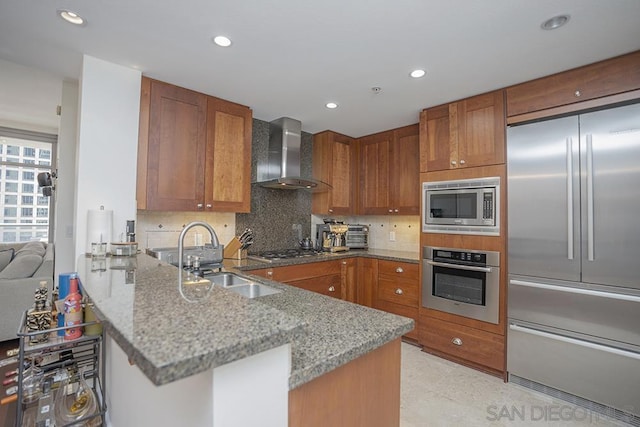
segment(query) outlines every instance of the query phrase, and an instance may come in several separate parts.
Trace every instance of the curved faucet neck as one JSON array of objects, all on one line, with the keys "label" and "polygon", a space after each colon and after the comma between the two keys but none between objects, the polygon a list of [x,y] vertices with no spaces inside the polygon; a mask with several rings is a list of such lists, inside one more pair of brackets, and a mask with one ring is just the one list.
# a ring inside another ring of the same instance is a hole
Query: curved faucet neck
[{"label": "curved faucet neck", "polygon": [[211,238],[211,243],[214,248],[219,246],[219,241],[217,236],[212,226],[205,222],[199,221],[195,221],[186,225],[181,232],[179,237],[178,248],[178,264],[179,271],[178,275],[179,279],[179,285],[183,284],[182,283],[183,262],[184,244],[184,239],[188,231],[192,228],[197,226],[201,226],[208,230]]}]

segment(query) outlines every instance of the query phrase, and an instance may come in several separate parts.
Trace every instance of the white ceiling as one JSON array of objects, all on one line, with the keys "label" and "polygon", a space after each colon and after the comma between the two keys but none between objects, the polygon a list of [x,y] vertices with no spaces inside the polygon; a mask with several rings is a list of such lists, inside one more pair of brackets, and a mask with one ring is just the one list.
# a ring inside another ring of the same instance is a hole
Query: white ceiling
[{"label": "white ceiling", "polygon": [[[144,75],[250,106],[258,119],[269,121],[285,115],[301,120],[305,131],[314,133],[328,128],[355,137],[416,122],[421,109],[640,49],[640,0],[321,0],[189,0],[1,0],[0,5],[0,59],[48,71],[61,78],[78,78],[83,54],[141,70]],[[56,9],[65,7],[77,12],[87,19],[86,27],[74,27],[57,18]],[[543,20],[563,12],[572,15],[567,25],[553,32],[539,29]],[[234,40],[231,48],[223,49],[210,42],[213,35],[224,34]],[[411,80],[407,73],[419,67],[427,69],[427,77]],[[324,106],[330,100],[340,104],[338,109],[328,110]],[[374,86],[383,88],[380,94],[371,93]]]}]

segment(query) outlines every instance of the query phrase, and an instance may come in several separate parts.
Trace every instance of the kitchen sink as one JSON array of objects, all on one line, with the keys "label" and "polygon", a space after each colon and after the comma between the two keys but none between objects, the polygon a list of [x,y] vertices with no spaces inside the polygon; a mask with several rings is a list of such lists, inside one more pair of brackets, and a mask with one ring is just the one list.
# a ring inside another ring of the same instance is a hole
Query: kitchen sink
[{"label": "kitchen sink", "polygon": [[232,273],[217,273],[215,274],[207,275],[206,279],[210,280],[214,285],[217,285],[248,298],[254,298],[279,293],[282,291],[269,286],[253,282],[251,279],[244,278]]}]

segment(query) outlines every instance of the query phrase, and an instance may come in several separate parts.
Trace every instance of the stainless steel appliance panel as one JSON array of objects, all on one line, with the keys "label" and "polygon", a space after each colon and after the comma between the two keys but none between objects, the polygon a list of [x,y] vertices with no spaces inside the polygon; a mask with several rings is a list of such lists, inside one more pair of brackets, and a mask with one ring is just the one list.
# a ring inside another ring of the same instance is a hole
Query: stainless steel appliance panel
[{"label": "stainless steel appliance panel", "polygon": [[545,277],[554,279],[580,281],[580,190],[578,153],[579,141],[577,116],[524,125],[509,128],[507,150],[509,243],[508,248],[509,270],[511,274]]},{"label": "stainless steel appliance panel", "polygon": [[613,346],[592,342],[566,333],[566,331],[543,328],[517,321],[510,321],[507,340],[508,350],[507,367],[509,374],[528,379],[595,402],[601,403],[628,413],[640,415],[640,368],[640,352],[622,350]]},{"label": "stainless steel appliance panel", "polygon": [[583,234],[582,257],[582,281],[640,289],[640,103],[613,109],[580,115],[582,187]]},{"label": "stainless steel appliance panel", "polygon": [[587,284],[545,280],[538,278],[509,275],[509,317],[511,318],[599,337],[603,337],[640,348],[640,292],[630,293],[623,288],[613,288],[609,286],[585,285]]}]

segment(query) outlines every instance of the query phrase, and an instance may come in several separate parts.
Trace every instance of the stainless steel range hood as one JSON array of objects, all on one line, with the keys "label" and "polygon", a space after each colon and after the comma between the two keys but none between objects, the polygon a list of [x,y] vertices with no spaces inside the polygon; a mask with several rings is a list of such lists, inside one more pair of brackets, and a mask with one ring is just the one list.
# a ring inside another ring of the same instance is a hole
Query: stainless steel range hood
[{"label": "stainless steel range hood", "polygon": [[257,167],[257,174],[258,182],[261,186],[269,188],[295,190],[300,189],[314,192],[327,191],[331,187],[324,182],[301,176],[301,122],[291,118],[284,117],[270,122],[270,132],[268,156],[266,161],[259,161]]}]

